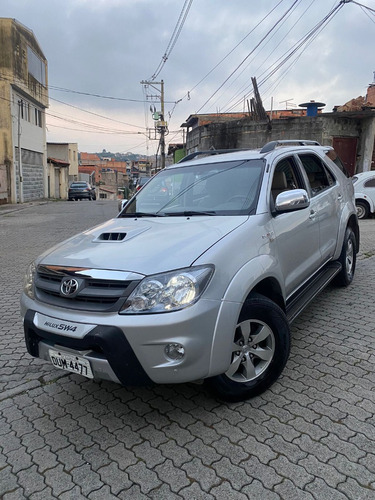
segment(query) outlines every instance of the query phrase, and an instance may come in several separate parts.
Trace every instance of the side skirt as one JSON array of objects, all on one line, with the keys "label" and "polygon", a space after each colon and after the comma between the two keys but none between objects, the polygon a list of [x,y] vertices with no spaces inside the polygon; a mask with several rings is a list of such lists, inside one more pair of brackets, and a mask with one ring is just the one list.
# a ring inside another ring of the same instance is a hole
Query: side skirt
[{"label": "side skirt", "polygon": [[341,270],[342,267],[340,263],[336,261],[328,264],[324,267],[316,274],[288,299],[286,307],[286,316],[291,324],[296,318],[311,301],[324,289]]}]

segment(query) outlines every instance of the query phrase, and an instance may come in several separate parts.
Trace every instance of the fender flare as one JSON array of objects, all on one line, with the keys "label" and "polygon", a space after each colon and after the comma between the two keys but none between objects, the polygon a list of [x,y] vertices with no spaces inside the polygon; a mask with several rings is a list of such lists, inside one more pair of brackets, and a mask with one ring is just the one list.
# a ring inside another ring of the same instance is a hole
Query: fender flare
[{"label": "fender flare", "polygon": [[260,255],[249,261],[241,268],[237,272],[229,284],[222,299],[216,322],[211,351],[210,358],[209,376],[217,375],[225,372],[229,368],[231,353],[231,345],[234,337],[235,329],[242,308],[245,301],[253,289],[262,281],[267,278],[272,278],[276,280],[279,285],[284,298],[285,298],[285,292],[282,278],[277,270],[278,263],[274,256],[270,255]]}]

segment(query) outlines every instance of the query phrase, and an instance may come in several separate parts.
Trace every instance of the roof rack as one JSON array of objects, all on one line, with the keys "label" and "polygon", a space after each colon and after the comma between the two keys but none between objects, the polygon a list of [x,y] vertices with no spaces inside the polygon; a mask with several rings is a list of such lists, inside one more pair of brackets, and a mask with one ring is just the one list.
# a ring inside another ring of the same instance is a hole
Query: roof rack
[{"label": "roof rack", "polygon": [[260,152],[261,153],[267,153],[273,151],[276,147],[286,145],[290,145],[309,146],[307,145],[316,146],[320,146],[320,143],[316,141],[310,140],[280,140],[278,141],[271,141],[264,145]]},{"label": "roof rack", "polygon": [[208,156],[213,155],[217,155],[234,152],[243,151],[243,149],[221,149],[217,150],[213,149],[211,150],[194,152],[189,154],[180,160],[178,163],[180,163],[191,160],[198,156],[202,156],[204,155]]}]

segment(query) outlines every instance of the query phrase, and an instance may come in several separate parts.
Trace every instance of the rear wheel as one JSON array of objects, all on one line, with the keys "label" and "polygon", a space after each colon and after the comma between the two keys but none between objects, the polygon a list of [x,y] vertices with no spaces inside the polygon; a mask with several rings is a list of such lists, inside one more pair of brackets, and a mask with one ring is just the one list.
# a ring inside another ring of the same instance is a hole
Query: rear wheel
[{"label": "rear wheel", "polygon": [[367,218],[369,214],[369,210],[368,206],[365,202],[358,200],[356,203],[357,215],[358,219],[362,219]]},{"label": "rear wheel", "polygon": [[278,379],[287,361],[290,350],[290,334],[288,322],[283,310],[270,300],[259,294],[253,294],[245,303],[241,312],[231,347],[231,360],[228,370],[224,373],[206,380],[206,384],[212,392],[222,400],[234,402],[249,399],[262,393]]},{"label": "rear wheel", "polygon": [[352,282],[354,275],[356,264],[356,238],[354,233],[351,228],[347,227],[345,235],[342,250],[340,256],[338,260],[341,264],[342,268],[340,272],[335,279],[335,283],[339,286],[348,286]]}]

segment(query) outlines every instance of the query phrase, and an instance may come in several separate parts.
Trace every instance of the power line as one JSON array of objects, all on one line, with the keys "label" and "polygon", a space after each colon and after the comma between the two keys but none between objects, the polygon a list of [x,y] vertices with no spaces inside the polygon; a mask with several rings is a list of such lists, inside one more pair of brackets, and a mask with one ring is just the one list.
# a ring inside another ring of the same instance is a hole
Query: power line
[{"label": "power line", "polygon": [[[259,76],[265,75],[264,79],[257,82],[259,87],[260,87],[274,75],[278,70],[308,42],[309,42],[298,57],[299,58],[306,49],[308,45],[312,42],[338,11],[343,7],[344,4],[341,0],[331,11],[312,28],[289,49],[264,71]],[[242,102],[242,97],[241,101],[237,101],[230,109]],[[292,68],[293,62],[288,69]],[[283,75],[285,76],[286,71]],[[280,62],[276,64],[279,60]]]},{"label": "power line", "polygon": [[[143,100],[117,97],[111,96],[107,96],[95,93],[92,93],[75,90],[49,85],[48,88],[52,90],[76,94],[93,97],[104,99],[120,101],[133,102],[143,103],[145,101]],[[174,100],[169,103],[174,103]]]},{"label": "power line", "polygon": [[[240,89],[238,89],[237,93],[233,96],[225,103],[223,107],[226,108],[226,111],[230,111],[237,105],[239,101],[247,98],[253,93],[252,88],[247,81]],[[292,25],[290,28],[280,40],[278,40],[277,45],[271,51],[254,72],[255,75],[264,65],[270,58],[272,54],[276,51],[281,44],[286,38],[292,30],[294,30],[296,26],[313,4],[316,0],[311,0],[310,4],[309,4],[298,18]],[[262,51],[270,42],[288,19],[292,15],[292,11],[290,11],[278,28],[260,50],[257,55],[259,55]],[[254,56],[243,69],[240,74],[236,77],[235,81],[239,78],[254,60],[256,56]],[[229,106],[234,99],[238,99],[234,105]],[[243,94],[248,91],[247,95]]]},{"label": "power line", "polygon": [[193,91],[212,73],[247,39],[260,25],[264,21],[269,17],[269,15],[285,0],[280,0],[261,20],[257,23],[255,27],[250,30],[222,59],[195,85],[180,99],[176,101],[173,108],[171,112],[169,113],[171,117],[176,107],[176,105],[184,99],[187,98],[190,100],[190,96]]},{"label": "power line", "polygon": [[200,113],[199,112],[217,93],[234,74],[254,52],[263,42],[276,27],[293,7],[299,0],[295,0],[291,6],[286,11],[271,28],[266,34],[254,48],[241,62],[224,81],[219,87],[205,102],[199,109],[196,113]]},{"label": "power line", "polygon": [[171,53],[179,37],[191,6],[193,0],[185,0],[183,7],[169,42],[166,50],[157,68],[152,76],[149,80],[154,81],[160,73]]}]

